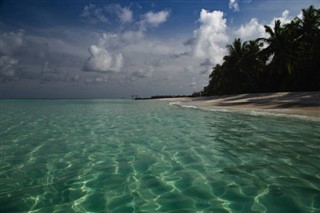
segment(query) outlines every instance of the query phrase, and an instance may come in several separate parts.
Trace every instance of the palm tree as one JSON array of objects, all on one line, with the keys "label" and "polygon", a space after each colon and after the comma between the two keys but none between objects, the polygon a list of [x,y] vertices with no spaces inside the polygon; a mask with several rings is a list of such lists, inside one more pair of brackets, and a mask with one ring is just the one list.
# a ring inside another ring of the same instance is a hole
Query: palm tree
[{"label": "palm tree", "polygon": [[302,18],[300,22],[300,26],[299,26],[302,37],[305,40],[306,44],[310,44],[312,40],[314,40],[315,37],[318,32],[319,34],[320,22],[320,10],[315,9],[314,6],[311,5],[308,9],[303,9],[302,12]]},{"label": "palm tree", "polygon": [[271,84],[270,90],[276,91],[283,90],[285,86],[284,81],[292,72],[294,57],[292,51],[293,43],[293,39],[289,37],[291,34],[286,26],[282,27],[280,20],[276,20],[273,30],[270,26],[265,26],[265,31],[269,34],[269,38],[259,38],[258,41],[262,41],[268,44],[268,47],[267,47],[261,51],[261,55],[272,60],[268,66],[270,74],[270,78],[268,80]]},{"label": "palm tree", "polygon": [[206,96],[217,94],[221,93],[223,90],[222,86],[224,85],[222,76],[223,70],[223,66],[222,66],[219,64],[217,64],[214,68],[213,66],[213,70],[209,77],[210,78],[208,86],[204,88],[203,93]]},{"label": "palm tree", "polygon": [[243,59],[243,65],[242,65],[244,70],[245,70],[247,85],[247,92],[256,92],[261,91],[265,88],[264,84],[265,84],[262,80],[264,79],[265,71],[265,67],[266,61],[263,56],[262,58],[260,52],[261,51],[262,43],[261,43],[256,40],[251,40],[245,44],[245,51]]},{"label": "palm tree", "polygon": [[232,44],[227,45],[226,47],[228,51],[228,55],[224,57],[224,59],[226,62],[235,63],[237,63],[233,65],[235,65],[241,62],[241,60],[245,51],[246,42],[242,43],[241,39],[239,38],[238,38],[234,40]]},{"label": "palm tree", "polygon": [[240,38],[238,38],[234,40],[232,44],[226,46],[228,51],[228,55],[224,57],[225,64],[224,64],[227,73],[223,74],[226,75],[226,81],[227,85],[226,89],[228,93],[238,93],[245,92],[243,88],[244,88],[243,85],[246,81],[246,76],[243,64],[243,61],[246,49],[246,42],[242,42]]},{"label": "palm tree", "polygon": [[272,62],[277,64],[281,61],[279,59],[284,56],[286,55],[286,50],[287,36],[285,30],[281,25],[281,21],[276,19],[275,23],[274,28],[273,30],[270,26],[265,26],[265,32],[269,34],[269,38],[261,38],[257,40],[259,41],[263,41],[268,44],[268,47],[263,50],[262,53],[268,57],[273,56]]},{"label": "palm tree", "polygon": [[[320,9],[315,9],[312,5],[309,8],[302,10],[302,19],[297,17],[288,24],[284,25],[278,20],[274,22],[274,27],[265,26],[266,33],[269,35],[268,38],[260,38],[254,41],[242,42],[239,38],[234,40],[232,44],[227,45],[228,54],[223,58],[224,62],[215,66],[210,76],[209,85],[204,88],[205,95],[220,94],[226,94],[246,92],[265,92],[285,90],[288,91],[297,91],[320,90]],[[267,44],[267,47],[261,50],[263,44]]]},{"label": "palm tree", "polygon": [[225,94],[249,92],[253,92],[260,86],[261,88],[261,81],[258,80],[260,79],[265,67],[265,61],[263,61],[259,55],[261,45],[256,41],[242,42],[239,38],[234,40],[233,44],[227,45],[228,53],[229,54],[224,57],[224,61],[222,65],[218,64],[213,68],[213,71],[210,76],[210,80],[209,85],[205,88],[204,93],[207,94]]},{"label": "palm tree", "polygon": [[299,41],[300,53],[299,57],[301,61],[299,64],[298,72],[295,80],[295,84],[299,86],[296,87],[300,90],[319,90],[320,88],[319,84],[320,80],[320,64],[319,60],[320,56],[320,9],[315,9],[312,5],[308,8],[302,10],[302,18],[298,22],[297,30],[299,34]]}]

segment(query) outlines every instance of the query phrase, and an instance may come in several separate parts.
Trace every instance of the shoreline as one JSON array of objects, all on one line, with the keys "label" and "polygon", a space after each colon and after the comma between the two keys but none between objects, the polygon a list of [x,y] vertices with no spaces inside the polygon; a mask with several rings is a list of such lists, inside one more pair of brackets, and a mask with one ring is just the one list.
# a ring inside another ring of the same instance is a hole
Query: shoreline
[{"label": "shoreline", "polygon": [[177,105],[207,109],[218,110],[226,110],[249,111],[274,114],[295,115],[300,116],[304,116],[316,118],[320,118],[320,92],[318,91],[316,92],[288,92],[266,93],[243,94],[235,95],[230,95],[216,96],[189,98],[190,97],[176,98],[170,98],[158,99],[171,102],[176,102]]}]

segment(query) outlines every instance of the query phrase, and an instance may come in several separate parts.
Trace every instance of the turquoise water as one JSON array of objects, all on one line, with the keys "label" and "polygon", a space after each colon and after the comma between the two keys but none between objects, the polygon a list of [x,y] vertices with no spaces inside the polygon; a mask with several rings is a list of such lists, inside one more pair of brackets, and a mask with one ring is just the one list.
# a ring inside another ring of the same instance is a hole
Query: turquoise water
[{"label": "turquoise water", "polygon": [[229,112],[215,112],[183,108],[159,101],[77,100],[1,100],[1,125],[0,212],[139,212],[287,212],[320,212],[320,122],[303,119],[269,116],[255,116]]}]

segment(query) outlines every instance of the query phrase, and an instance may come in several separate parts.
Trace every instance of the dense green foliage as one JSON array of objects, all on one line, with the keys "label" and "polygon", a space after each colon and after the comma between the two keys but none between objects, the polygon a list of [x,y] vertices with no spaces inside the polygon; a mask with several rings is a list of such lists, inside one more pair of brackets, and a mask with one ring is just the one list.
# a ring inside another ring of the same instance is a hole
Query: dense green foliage
[{"label": "dense green foliage", "polygon": [[235,39],[233,43],[227,46],[228,54],[224,58],[224,62],[215,66],[210,76],[209,85],[203,89],[203,95],[210,95],[263,92],[290,91],[320,91],[320,9],[315,9],[312,5],[308,9],[302,9],[302,18],[295,17],[289,24],[283,25],[279,20],[275,21],[274,29],[265,25],[265,30],[269,37],[243,42],[239,39]]}]

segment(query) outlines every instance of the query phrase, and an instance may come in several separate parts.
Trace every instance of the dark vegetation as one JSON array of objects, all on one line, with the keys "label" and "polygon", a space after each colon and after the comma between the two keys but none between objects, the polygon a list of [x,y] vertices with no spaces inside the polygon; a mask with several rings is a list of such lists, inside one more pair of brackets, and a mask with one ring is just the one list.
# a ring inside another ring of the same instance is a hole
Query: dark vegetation
[{"label": "dark vegetation", "polygon": [[195,96],[179,95],[156,95],[158,96],[153,96],[145,98],[140,97],[136,96],[132,98],[135,100],[143,100],[156,99],[171,98],[175,98],[190,97],[197,97]]},{"label": "dark vegetation", "polygon": [[320,91],[320,9],[315,9],[312,5],[308,8],[302,10],[302,18],[295,17],[289,24],[282,24],[279,20],[275,21],[275,25],[273,29],[269,26],[265,26],[265,30],[269,37],[243,42],[239,38],[234,40],[232,44],[227,45],[228,53],[224,58],[224,62],[215,66],[209,77],[209,83],[200,94],[207,96],[214,95],[245,93],[274,92],[285,91]]}]

